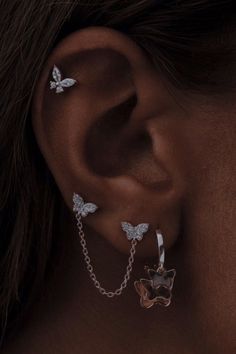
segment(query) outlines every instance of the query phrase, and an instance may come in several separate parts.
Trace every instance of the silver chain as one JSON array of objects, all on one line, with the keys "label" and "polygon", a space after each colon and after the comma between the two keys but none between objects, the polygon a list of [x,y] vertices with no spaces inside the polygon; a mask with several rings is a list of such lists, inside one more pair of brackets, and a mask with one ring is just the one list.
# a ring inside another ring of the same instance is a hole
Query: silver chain
[{"label": "silver chain", "polygon": [[119,288],[118,288],[114,291],[108,291],[103,288],[97,278],[95,274],[94,269],[91,263],[91,259],[90,259],[84,232],[83,229],[83,225],[81,220],[81,216],[78,212],[76,215],[78,231],[79,231],[80,243],[82,247],[82,251],[84,256],[84,258],[89,275],[95,286],[101,294],[107,296],[108,298],[112,298],[112,297],[121,295],[123,291],[127,286],[131,274],[134,261],[134,256],[136,252],[136,250],[137,240],[133,239],[131,243],[130,255],[128,260],[128,264],[126,268],[126,272],[124,276],[123,282],[121,284]]}]

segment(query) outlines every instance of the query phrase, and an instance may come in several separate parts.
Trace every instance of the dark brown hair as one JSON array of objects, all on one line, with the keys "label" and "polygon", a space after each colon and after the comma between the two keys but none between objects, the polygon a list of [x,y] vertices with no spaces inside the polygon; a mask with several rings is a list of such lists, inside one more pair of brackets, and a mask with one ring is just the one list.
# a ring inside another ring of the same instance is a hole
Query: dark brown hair
[{"label": "dark brown hair", "polygon": [[55,220],[61,200],[53,179],[36,145],[31,127],[30,108],[34,88],[45,61],[51,50],[61,38],[74,31],[84,27],[95,25],[112,27],[127,34],[142,47],[160,72],[175,88],[212,95],[225,93],[235,88],[235,38],[236,8],[234,0],[138,0],[129,1],[123,0],[85,0],[77,1],[37,0],[7,1],[1,0],[0,5],[0,175],[0,314],[2,333],[20,314],[43,282],[55,242]]}]

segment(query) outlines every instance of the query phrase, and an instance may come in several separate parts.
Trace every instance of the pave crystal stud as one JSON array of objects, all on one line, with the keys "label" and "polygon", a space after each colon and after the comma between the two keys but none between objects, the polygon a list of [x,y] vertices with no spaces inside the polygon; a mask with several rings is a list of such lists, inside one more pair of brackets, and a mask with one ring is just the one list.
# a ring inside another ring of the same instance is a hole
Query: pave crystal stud
[{"label": "pave crystal stud", "polygon": [[54,65],[52,73],[53,79],[56,81],[50,81],[50,88],[51,90],[55,89],[57,94],[64,92],[64,88],[68,88],[74,86],[77,82],[77,81],[71,78],[66,78],[62,80],[62,75],[59,69],[56,65]]},{"label": "pave crystal stud", "polygon": [[141,241],[143,239],[144,233],[146,233],[147,232],[149,228],[149,224],[145,223],[142,223],[136,226],[134,226],[131,224],[127,222],[122,222],[121,225],[122,229],[126,234],[128,241],[135,240]]},{"label": "pave crystal stud", "polygon": [[88,214],[96,212],[96,210],[99,208],[93,203],[85,203],[82,197],[75,193],[73,195],[73,204],[74,202],[73,210],[78,216],[87,217],[88,215]]}]

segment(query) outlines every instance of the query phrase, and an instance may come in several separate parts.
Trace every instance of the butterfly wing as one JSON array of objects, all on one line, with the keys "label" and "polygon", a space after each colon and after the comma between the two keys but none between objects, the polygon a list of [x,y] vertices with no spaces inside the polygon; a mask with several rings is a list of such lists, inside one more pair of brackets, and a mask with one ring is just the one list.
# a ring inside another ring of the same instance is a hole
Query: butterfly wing
[{"label": "butterfly wing", "polygon": [[61,86],[66,88],[69,87],[74,86],[77,81],[73,79],[67,78],[61,81]]},{"label": "butterfly wing", "polygon": [[62,77],[61,73],[57,66],[55,65],[54,65],[52,74],[53,78],[57,83],[61,81]]},{"label": "butterfly wing", "polygon": [[137,225],[135,228],[135,238],[139,241],[141,241],[143,237],[143,234],[147,232],[149,228],[149,224],[145,223],[144,223]]},{"label": "butterfly wing", "polygon": [[94,213],[98,208],[97,205],[96,205],[93,203],[86,203],[85,205],[84,203],[81,214],[84,218],[85,217],[90,213]]},{"label": "butterfly wing", "polygon": [[144,279],[140,279],[140,281],[135,281],[134,285],[137,292],[140,296],[140,302],[141,306],[145,308],[149,308],[153,306],[155,303],[155,299],[151,299],[151,295],[149,290],[151,285],[149,280]]},{"label": "butterfly wing", "polygon": [[60,93],[64,92],[64,90],[62,86],[60,84],[58,87],[57,85],[56,92],[56,93]]},{"label": "butterfly wing", "polygon": [[147,269],[147,273],[149,277],[149,279],[152,279],[157,273],[157,271],[155,269],[149,268]]},{"label": "butterfly wing", "polygon": [[126,222],[122,222],[121,224],[122,230],[126,233],[128,240],[132,240],[134,237],[134,228],[130,223]]},{"label": "butterfly wing", "polygon": [[73,195],[73,201],[74,205],[73,210],[75,212],[81,213],[82,210],[84,205],[84,201],[82,197],[75,193]]},{"label": "butterfly wing", "polygon": [[166,271],[165,277],[167,277],[165,278],[169,280],[169,285],[171,290],[172,290],[174,282],[174,281],[176,274],[176,270],[174,269],[170,269],[172,270]]},{"label": "butterfly wing", "polygon": [[50,81],[50,88],[51,90],[56,88],[56,82],[52,81]]}]

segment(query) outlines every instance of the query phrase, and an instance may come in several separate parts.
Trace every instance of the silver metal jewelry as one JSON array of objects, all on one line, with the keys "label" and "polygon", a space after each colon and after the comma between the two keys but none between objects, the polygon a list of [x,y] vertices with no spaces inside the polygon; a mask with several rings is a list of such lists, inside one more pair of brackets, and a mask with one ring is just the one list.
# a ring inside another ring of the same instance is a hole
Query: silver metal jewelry
[{"label": "silver metal jewelry", "polygon": [[51,90],[55,89],[57,94],[64,92],[64,88],[68,88],[74,86],[77,82],[75,79],[69,78],[62,79],[62,74],[58,67],[55,64],[52,71],[52,76],[55,81],[50,81],[50,88]]},{"label": "silver metal jewelry", "polygon": [[73,204],[74,202],[73,210],[75,213],[83,217],[89,216],[88,215],[89,213],[93,213],[99,208],[93,203],[85,203],[82,197],[75,193],[73,195]]},{"label": "silver metal jewelry", "polygon": [[97,279],[95,272],[90,259],[84,232],[83,229],[82,217],[86,217],[89,213],[93,213],[99,208],[93,203],[85,203],[82,197],[75,193],[74,192],[73,199],[74,206],[73,208],[77,221],[77,225],[81,244],[85,262],[89,275],[94,285],[102,295],[104,295],[110,298],[121,295],[123,291],[127,286],[131,274],[134,261],[134,257],[136,252],[136,246],[138,242],[142,240],[144,233],[148,231],[149,224],[141,224],[134,227],[130,223],[124,222],[120,223],[122,228],[126,233],[127,237],[131,242],[131,246],[130,253],[128,260],[128,264],[126,268],[126,272],[120,287],[113,291],[108,291],[102,287],[100,283]]},{"label": "silver metal jewelry", "polygon": [[127,237],[129,241],[134,240],[142,241],[144,233],[146,233],[147,232],[149,228],[149,224],[145,223],[140,224],[136,226],[134,226],[131,224],[127,222],[123,222],[122,221],[121,226],[124,232],[126,232]]},{"label": "silver metal jewelry", "polygon": [[139,281],[135,281],[134,285],[136,290],[140,296],[140,302],[141,306],[145,308],[149,308],[156,304],[161,305],[166,307],[171,304],[172,294],[172,290],[176,273],[175,269],[170,270],[166,270],[164,266],[165,258],[165,253],[162,234],[160,230],[156,230],[156,235],[158,251],[158,266],[154,265],[151,269],[146,265],[145,270],[149,279],[140,279]]}]

